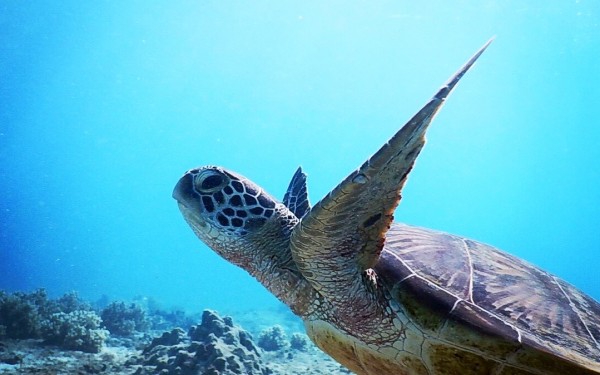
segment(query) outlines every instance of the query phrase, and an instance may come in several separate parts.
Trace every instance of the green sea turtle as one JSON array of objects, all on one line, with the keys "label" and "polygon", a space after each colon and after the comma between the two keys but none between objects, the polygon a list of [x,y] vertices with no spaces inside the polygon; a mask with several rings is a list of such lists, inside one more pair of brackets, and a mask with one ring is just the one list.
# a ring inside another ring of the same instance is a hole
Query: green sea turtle
[{"label": "green sea turtle", "polygon": [[435,95],[425,106],[376,153],[313,207],[309,207],[305,175],[301,169],[296,172],[281,203],[245,177],[220,167],[208,166],[189,170],[177,183],[173,194],[185,219],[199,238],[224,258],[246,270],[303,319],[308,334],[317,346],[355,373],[364,375],[513,374],[600,374],[600,305],[568,283],[528,263],[488,245],[454,235],[393,222],[393,213],[401,198],[401,190],[424,143],[426,129],[450,92],[487,46],[488,42]]}]

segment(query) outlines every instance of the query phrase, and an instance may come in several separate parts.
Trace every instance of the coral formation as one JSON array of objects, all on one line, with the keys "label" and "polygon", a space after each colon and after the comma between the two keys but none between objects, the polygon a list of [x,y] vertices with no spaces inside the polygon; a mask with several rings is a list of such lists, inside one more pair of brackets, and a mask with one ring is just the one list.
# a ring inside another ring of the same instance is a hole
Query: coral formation
[{"label": "coral formation", "polygon": [[55,300],[49,300],[45,289],[39,289],[29,294],[20,292],[9,294],[0,291],[0,337],[6,337],[12,339],[34,339],[43,338],[46,343],[60,346],[67,349],[91,352],[98,352],[107,336],[106,331],[99,329],[100,319],[91,309],[90,305],[81,301],[75,292],[68,293]]},{"label": "coral formation", "polygon": [[38,312],[38,300],[42,293],[45,300],[45,291],[40,290],[29,295],[19,292],[11,294],[0,292],[0,326],[3,326],[4,335],[9,338],[16,339],[36,338],[39,337],[39,333],[41,318]]},{"label": "coral formation", "polygon": [[202,316],[202,321],[200,325],[191,327],[186,338],[184,331],[177,328],[169,332],[165,332],[161,337],[154,339],[150,345],[144,350],[140,361],[143,366],[138,369],[136,375],[149,374],[163,374],[185,375],[189,374],[226,375],[242,374],[259,375],[265,375],[272,374],[272,370],[263,364],[260,350],[254,343],[250,334],[234,324],[230,317],[221,318],[216,312],[205,310]]},{"label": "coral formation", "polygon": [[[277,351],[263,351],[253,340],[250,334],[233,323],[230,317],[222,318],[212,311],[204,311],[200,325],[192,325],[194,315],[187,315],[180,310],[162,311],[156,302],[150,299],[144,299],[137,304],[139,309],[118,301],[110,311],[118,315],[122,312],[121,321],[132,321],[124,326],[136,328],[136,322],[143,322],[141,310],[152,327],[166,332],[152,340],[148,334],[136,332],[129,336],[111,335],[104,329],[97,311],[81,300],[74,291],[56,299],[49,299],[44,289],[40,289],[30,293],[19,292],[10,294],[0,291],[0,374],[136,374],[140,375],[159,374],[165,375],[176,374],[182,375],[193,374],[225,375],[240,374],[315,375],[319,374],[346,375],[350,373],[321,353],[307,340],[306,336],[296,333],[290,336],[289,344],[281,327],[271,327],[263,332],[263,340],[279,347]],[[296,324],[283,311],[273,314],[269,313],[244,313],[240,316],[254,326],[257,332],[278,321],[288,329]],[[106,307],[112,305],[107,297],[100,303]],[[176,326],[191,327],[187,331]],[[142,323],[138,329],[145,329]]]},{"label": "coral formation", "polygon": [[135,332],[142,332],[148,329],[150,324],[145,312],[139,305],[132,303],[128,305],[120,301],[111,303],[101,311],[101,317],[105,327],[113,334],[124,336],[132,335]]},{"label": "coral formation", "polygon": [[82,301],[75,290],[67,293],[55,300],[47,300],[47,302],[40,305],[40,306],[45,307],[45,311],[41,311],[43,315],[48,315],[52,313],[62,312],[66,313],[70,313],[76,311],[90,311],[93,309],[89,303]]},{"label": "coral formation", "polygon": [[100,329],[101,319],[94,311],[76,310],[68,313],[60,312],[51,315],[41,324],[41,335],[45,343],[59,346],[66,349],[73,350],[78,350],[91,353],[96,353],[100,351],[104,342],[108,336],[108,331]]},{"label": "coral formation", "polygon": [[290,344],[287,338],[283,329],[280,325],[275,325],[271,327],[264,330],[260,333],[258,341],[258,345],[263,349],[267,351],[278,351],[287,348]]},{"label": "coral formation", "polygon": [[307,351],[310,345],[308,337],[304,334],[303,334],[296,332],[291,335],[290,341],[290,345],[291,349],[302,351]]}]

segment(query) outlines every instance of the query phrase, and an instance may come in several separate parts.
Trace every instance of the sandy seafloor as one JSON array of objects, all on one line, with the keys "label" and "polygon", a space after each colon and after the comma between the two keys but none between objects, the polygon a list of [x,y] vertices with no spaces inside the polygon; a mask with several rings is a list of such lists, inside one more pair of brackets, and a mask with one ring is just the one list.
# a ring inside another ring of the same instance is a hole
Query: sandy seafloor
[{"label": "sandy seafloor", "polygon": [[[151,366],[144,366],[144,349],[148,347],[152,341],[170,330],[170,328],[140,332],[127,337],[110,334],[99,353],[90,353],[74,350],[67,350],[55,345],[49,345],[41,339],[17,339],[0,338],[0,374],[141,374],[161,374],[165,375],[178,374],[220,375],[237,374],[299,375],[328,374],[335,375],[352,373],[322,352],[308,340],[306,348],[300,350],[287,347],[274,351],[269,351],[259,348],[259,360],[262,366],[259,371],[235,370],[227,369],[216,373],[204,367],[180,371],[171,369],[161,371]],[[289,311],[282,307],[273,309],[235,312],[229,315],[215,313],[222,319],[231,316],[235,330],[248,331],[251,335],[256,344],[261,332],[275,326],[281,327],[288,339],[294,332],[304,335],[303,323]],[[198,321],[199,326],[201,314],[196,314]]]}]

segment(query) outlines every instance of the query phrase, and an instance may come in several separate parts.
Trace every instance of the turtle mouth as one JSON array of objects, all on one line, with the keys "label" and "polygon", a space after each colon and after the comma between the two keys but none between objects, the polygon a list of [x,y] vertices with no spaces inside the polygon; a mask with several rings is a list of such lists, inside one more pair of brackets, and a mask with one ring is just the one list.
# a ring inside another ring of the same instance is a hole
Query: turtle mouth
[{"label": "turtle mouth", "polygon": [[204,222],[201,217],[205,212],[205,209],[199,198],[198,194],[194,189],[193,180],[194,182],[194,175],[188,171],[182,176],[173,189],[172,196],[177,202],[180,210],[188,222],[192,220],[197,223]]},{"label": "turtle mouth", "polygon": [[200,218],[198,214],[192,209],[187,206],[185,202],[178,201],[178,206],[181,213],[184,219],[191,228],[196,235],[201,239],[206,242],[210,242],[221,237],[222,233],[216,228]]},{"label": "turtle mouth", "polygon": [[176,200],[180,211],[185,220],[197,235],[207,232],[209,230],[208,225],[205,220],[202,219],[201,214],[203,211],[202,205],[198,203],[198,200],[194,198],[196,194],[193,190],[193,175],[188,172],[183,176],[181,178],[176,185],[172,193],[172,197]]},{"label": "turtle mouth", "polygon": [[183,202],[178,201],[178,207],[180,211],[186,222],[188,222],[191,227],[192,225],[195,229],[198,228],[203,228],[207,227],[203,220],[199,220],[199,219],[198,215]]}]

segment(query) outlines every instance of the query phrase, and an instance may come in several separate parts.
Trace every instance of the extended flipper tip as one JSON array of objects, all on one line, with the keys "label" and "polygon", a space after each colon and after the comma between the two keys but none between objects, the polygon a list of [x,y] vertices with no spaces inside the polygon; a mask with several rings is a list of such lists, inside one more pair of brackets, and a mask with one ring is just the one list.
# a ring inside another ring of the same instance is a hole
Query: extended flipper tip
[{"label": "extended flipper tip", "polygon": [[435,98],[440,100],[444,100],[453,89],[459,81],[486,49],[491,43],[495,38],[495,36],[493,36],[456,72],[438,92],[435,96]]}]

